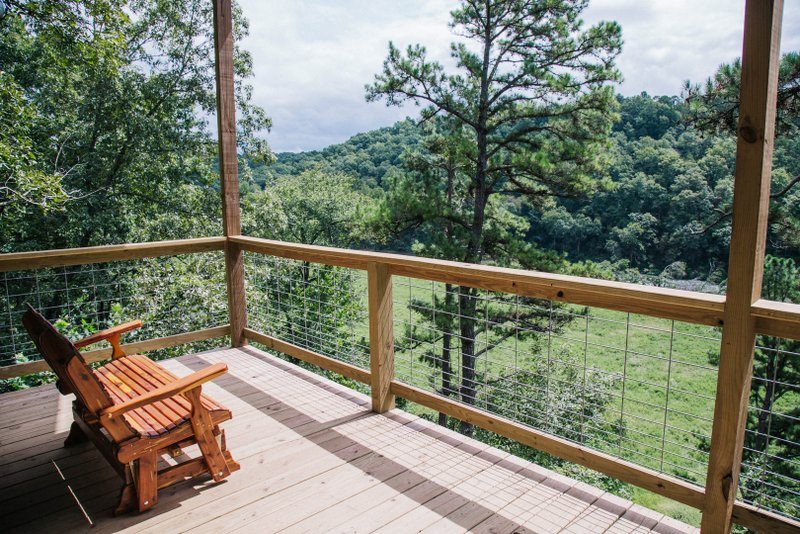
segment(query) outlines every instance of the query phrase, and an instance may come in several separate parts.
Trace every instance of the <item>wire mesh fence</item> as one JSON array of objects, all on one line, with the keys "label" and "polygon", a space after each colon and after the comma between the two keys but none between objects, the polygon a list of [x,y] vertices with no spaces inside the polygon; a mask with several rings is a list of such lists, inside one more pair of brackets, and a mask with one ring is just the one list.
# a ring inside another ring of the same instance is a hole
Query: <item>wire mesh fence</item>
[{"label": "wire mesh fence", "polygon": [[[124,342],[156,338],[228,323],[223,254],[210,252],[167,257],[131,260],[84,265],[0,273],[0,367],[40,359],[39,355],[24,329],[21,320],[27,302],[36,308],[70,338],[76,339],[112,325],[140,318],[144,324],[141,329],[126,334]],[[169,348],[153,354],[162,357],[173,355]]]},{"label": "wire mesh fence", "polygon": [[260,332],[309,350],[369,370],[369,338],[367,308],[367,285],[366,272],[250,253],[245,253],[246,288],[249,326]]},{"label": "wire mesh fence", "polygon": [[395,366],[398,379],[624,459],[702,485],[705,479],[708,456],[706,444],[711,434],[717,371],[712,357],[718,352],[721,337],[718,329],[605,310],[575,306],[412,279],[395,277]]},{"label": "wire mesh fence", "polygon": [[739,497],[749,503],[796,518],[800,518],[800,341],[763,336],[758,337],[754,360],[754,370],[746,430],[739,490]]}]

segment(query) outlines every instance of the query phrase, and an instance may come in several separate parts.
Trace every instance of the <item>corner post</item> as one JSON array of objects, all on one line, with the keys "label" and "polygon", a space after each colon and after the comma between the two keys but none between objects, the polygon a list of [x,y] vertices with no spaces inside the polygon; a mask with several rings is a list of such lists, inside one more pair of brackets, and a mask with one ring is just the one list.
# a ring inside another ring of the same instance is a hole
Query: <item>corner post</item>
[{"label": "corner post", "polygon": [[770,191],[770,180],[776,107],[782,0],[747,0],[745,11],[739,117],[737,143],[732,232],[729,256],[728,280],[710,455],[707,475],[705,503],[701,528],[704,533],[731,532],[733,506],[737,493],[753,369],[755,338],[754,320],[751,315],[751,305],[760,298],[761,293]]},{"label": "corner post", "polygon": [[394,375],[393,295],[392,290],[392,280],[387,265],[378,263],[369,263],[368,270],[369,335],[370,339],[370,379],[372,402],[372,410],[377,413],[383,413],[394,408],[395,398],[390,391],[390,385]]},{"label": "corner post", "polygon": [[[234,45],[231,0],[213,0],[214,14],[214,35],[217,117],[221,185],[223,230],[226,237],[240,235],[241,231],[235,110],[233,53]],[[244,329],[247,325],[246,304],[244,286],[244,268],[243,253],[240,247],[226,240],[225,252],[226,276],[231,343],[233,347],[245,346]]]}]

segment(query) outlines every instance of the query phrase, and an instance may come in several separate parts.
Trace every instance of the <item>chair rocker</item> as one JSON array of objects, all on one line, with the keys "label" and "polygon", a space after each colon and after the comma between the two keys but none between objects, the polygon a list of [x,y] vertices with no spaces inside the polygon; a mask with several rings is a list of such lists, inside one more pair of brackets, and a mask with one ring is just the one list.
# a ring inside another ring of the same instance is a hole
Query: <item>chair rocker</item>
[{"label": "chair rocker", "polygon": [[[219,429],[219,424],[232,418],[231,412],[201,392],[202,384],[227,373],[227,365],[220,363],[212,365],[181,379],[145,356],[125,354],[120,345],[121,334],[142,326],[140,321],[130,322],[101,331],[74,343],[61,334],[40,314],[29,305],[22,321],[38,350],[58,377],[57,387],[63,395],[74,393],[76,398],[73,404],[74,419],[64,447],[91,440],[124,481],[115,515],[137,509],[141,512],[156,506],[159,490],[189,478],[209,472],[217,483],[239,468],[226,447],[224,430]],[[113,347],[112,361],[94,371],[87,365],[78,349],[107,339]],[[182,448],[198,444],[202,456],[158,470],[159,459],[164,453],[176,457],[182,455]]]}]

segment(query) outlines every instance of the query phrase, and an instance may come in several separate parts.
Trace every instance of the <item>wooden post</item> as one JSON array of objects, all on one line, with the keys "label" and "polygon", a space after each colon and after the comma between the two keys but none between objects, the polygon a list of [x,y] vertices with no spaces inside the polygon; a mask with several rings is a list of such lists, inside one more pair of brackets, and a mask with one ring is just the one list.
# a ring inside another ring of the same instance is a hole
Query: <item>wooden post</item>
[{"label": "wooden post", "polygon": [[[217,116],[219,147],[219,162],[221,181],[223,232],[226,237],[241,235],[235,108],[233,53],[234,44],[232,24],[231,0],[214,0],[214,22]],[[237,244],[227,241],[225,249],[226,274],[231,344],[235,347],[247,344],[243,333],[247,325],[244,274],[243,252]]]},{"label": "wooden post", "polygon": [[729,257],[728,280],[710,455],[707,475],[705,503],[701,528],[704,533],[730,532],[732,508],[737,494],[752,374],[755,338],[754,321],[750,314],[751,305],[760,298],[767,227],[776,104],[782,0],[747,0],[745,12],[739,116],[734,189],[733,222]]},{"label": "wooden post", "polygon": [[370,380],[372,400],[372,408],[374,412],[383,413],[394,408],[394,396],[390,391],[390,385],[394,375],[394,347],[393,324],[392,281],[387,265],[371,262],[368,266],[368,293],[369,315],[370,355],[370,367],[371,371]]}]

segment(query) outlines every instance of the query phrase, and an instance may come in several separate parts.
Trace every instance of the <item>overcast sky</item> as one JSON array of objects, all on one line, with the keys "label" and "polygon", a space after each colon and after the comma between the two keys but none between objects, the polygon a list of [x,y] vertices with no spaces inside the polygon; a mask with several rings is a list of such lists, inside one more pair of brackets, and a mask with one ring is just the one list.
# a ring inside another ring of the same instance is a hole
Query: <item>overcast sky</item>
[{"label": "overcast sky", "polygon": [[[255,77],[249,81],[254,85],[253,102],[265,108],[274,121],[273,131],[266,136],[275,151],[295,151],[316,149],[343,141],[357,133],[388,125],[418,112],[412,105],[402,109],[385,107],[383,103],[365,103],[364,87],[381,68],[390,40],[402,47],[415,43],[425,44],[431,56],[447,64],[451,35],[447,25],[454,1],[440,0],[239,0],[250,23],[250,33],[242,45],[253,54]],[[683,80],[702,81],[720,64],[740,56],[744,0],[592,0],[583,17],[589,24],[602,20],[616,20],[622,25],[624,44],[618,63],[625,79],[618,90],[625,96],[645,91],[653,95],[680,93]],[[800,49],[800,0],[788,0],[785,7],[782,44],[783,51]]]}]

